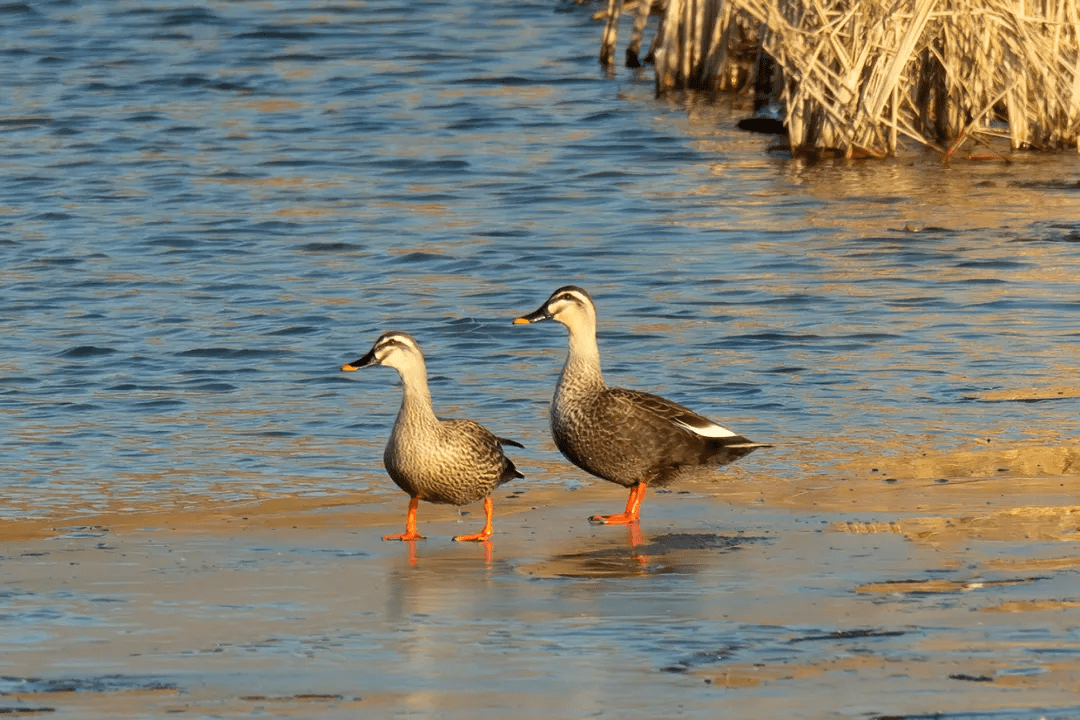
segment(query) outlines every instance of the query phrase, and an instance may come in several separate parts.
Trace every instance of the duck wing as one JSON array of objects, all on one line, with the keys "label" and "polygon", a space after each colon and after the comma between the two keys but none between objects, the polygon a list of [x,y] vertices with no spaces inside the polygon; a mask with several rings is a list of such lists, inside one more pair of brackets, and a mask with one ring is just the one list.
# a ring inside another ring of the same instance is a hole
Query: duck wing
[{"label": "duck wing", "polygon": [[619,388],[609,388],[612,397],[632,405],[636,408],[700,438],[721,440],[726,445],[749,442],[746,438],[726,428],[678,403],[650,393]]},{"label": "duck wing", "polygon": [[668,454],[672,466],[699,464],[717,466],[725,465],[745,456],[759,448],[772,446],[766,443],[758,443],[728,429],[680,404],[654,394],[611,387],[610,391],[618,402],[631,404],[641,416],[650,416],[654,419],[648,425],[670,428],[664,434],[682,436],[685,441],[673,443]]},{"label": "duck wing", "polygon": [[471,482],[477,490],[477,499],[484,497],[498,486],[511,480],[524,477],[509,458],[504,454],[502,444],[508,444],[521,447],[516,441],[510,441],[497,437],[486,428],[473,420],[461,419],[440,420],[444,434],[444,441],[454,448],[449,453],[461,463],[459,471],[463,476],[471,476]]}]

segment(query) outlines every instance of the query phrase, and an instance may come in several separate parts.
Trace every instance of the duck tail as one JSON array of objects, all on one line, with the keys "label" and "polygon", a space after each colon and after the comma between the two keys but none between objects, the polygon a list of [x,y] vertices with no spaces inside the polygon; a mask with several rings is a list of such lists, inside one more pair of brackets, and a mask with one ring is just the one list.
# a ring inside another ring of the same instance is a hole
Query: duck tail
[{"label": "duck tail", "polygon": [[525,477],[516,467],[512,461],[507,458],[506,457],[504,466],[499,478],[499,485],[509,482],[516,479],[520,479]]}]

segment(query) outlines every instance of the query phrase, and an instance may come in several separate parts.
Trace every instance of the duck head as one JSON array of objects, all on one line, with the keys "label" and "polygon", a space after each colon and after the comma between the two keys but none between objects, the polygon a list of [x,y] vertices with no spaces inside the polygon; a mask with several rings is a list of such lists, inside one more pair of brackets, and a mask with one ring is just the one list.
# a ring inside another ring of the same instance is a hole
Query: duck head
[{"label": "duck head", "polygon": [[369,352],[359,359],[351,363],[341,366],[342,371],[351,372],[366,367],[377,365],[383,365],[395,368],[400,372],[418,363],[423,364],[423,356],[415,339],[407,333],[396,331],[390,331],[380,336]]},{"label": "duck head", "polygon": [[535,311],[512,320],[514,324],[526,324],[538,322],[545,320],[554,320],[572,328],[587,324],[595,327],[596,319],[596,312],[594,304],[589,294],[582,288],[570,285],[559,288]]}]

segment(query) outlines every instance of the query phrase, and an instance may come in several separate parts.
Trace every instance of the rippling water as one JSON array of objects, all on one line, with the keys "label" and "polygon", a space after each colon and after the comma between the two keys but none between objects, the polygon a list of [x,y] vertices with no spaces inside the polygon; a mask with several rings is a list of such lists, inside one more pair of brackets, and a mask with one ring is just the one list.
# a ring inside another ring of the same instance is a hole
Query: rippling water
[{"label": "rippling water", "polygon": [[583,8],[546,2],[490,4],[462,1],[403,3],[18,3],[0,6],[3,166],[0,182],[0,302],[4,352],[0,358],[0,476],[7,517],[155,502],[190,494],[227,502],[259,494],[388,487],[379,460],[399,399],[392,370],[342,376],[337,366],[360,355],[387,328],[410,330],[427,350],[437,411],[476,419],[529,445],[518,461],[532,482],[573,482],[582,475],[529,467],[554,458],[544,415],[566,342],[562,327],[512,327],[509,322],[568,281],[588,287],[600,304],[601,345],[609,381],[660,391],[778,448],[743,471],[795,475],[817,472],[813,463],[881,447],[952,447],[976,438],[1057,442],[1076,436],[1077,399],[1012,404],[980,401],[980,391],[1051,386],[1075,379],[1080,326],[1076,271],[1080,257],[1080,166],[1075,155],[1021,156],[1012,163],[958,161],[947,167],[917,151],[887,162],[809,164],[770,148],[771,140],[734,129],[745,110],[730,99],[654,98],[650,70],[605,75],[595,62],[599,30]]}]

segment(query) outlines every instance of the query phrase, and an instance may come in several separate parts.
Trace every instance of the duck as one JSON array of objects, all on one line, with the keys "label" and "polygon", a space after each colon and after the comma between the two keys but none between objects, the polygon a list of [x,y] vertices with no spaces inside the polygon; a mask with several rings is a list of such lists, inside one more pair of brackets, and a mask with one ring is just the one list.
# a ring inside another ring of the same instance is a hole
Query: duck
[{"label": "duck", "polygon": [[501,485],[524,476],[504,453],[503,446],[524,447],[516,441],[496,436],[476,421],[465,419],[440,419],[435,415],[429,390],[424,356],[416,340],[406,332],[390,331],[381,335],[367,354],[355,361],[341,366],[341,370],[347,372],[378,365],[394,368],[400,376],[403,390],[402,402],[384,453],[384,467],[395,484],[410,496],[404,533],[384,535],[382,539],[408,541],[427,539],[418,533],[416,517],[419,501],[462,506],[483,500],[486,521],[483,529],[477,533],[454,537],[453,541],[488,541],[492,534],[493,510],[492,492]]},{"label": "duck", "polygon": [[603,378],[596,336],[597,315],[595,303],[587,290],[571,285],[559,288],[535,311],[512,320],[519,325],[551,320],[567,326],[569,351],[550,404],[550,428],[556,446],[569,461],[589,474],[630,489],[624,513],[589,517],[590,522],[605,524],[637,524],[647,487],[663,487],[696,470],[724,466],[770,444],[754,442],[677,403],[651,393],[608,386]]}]

